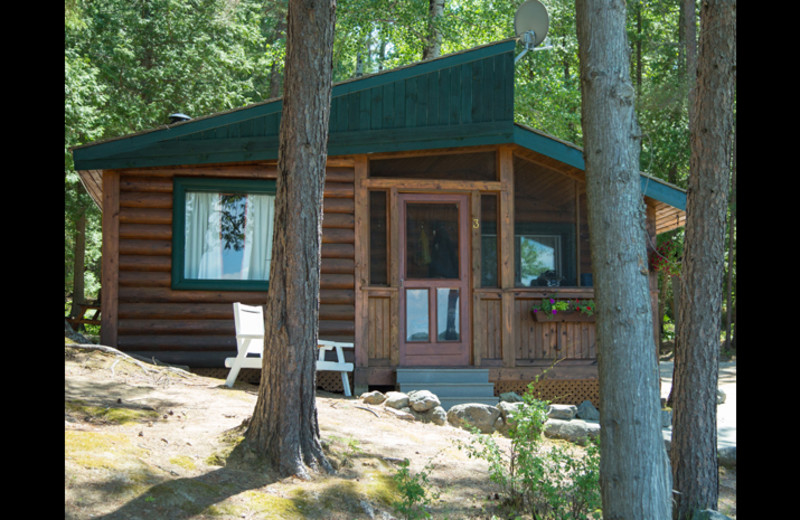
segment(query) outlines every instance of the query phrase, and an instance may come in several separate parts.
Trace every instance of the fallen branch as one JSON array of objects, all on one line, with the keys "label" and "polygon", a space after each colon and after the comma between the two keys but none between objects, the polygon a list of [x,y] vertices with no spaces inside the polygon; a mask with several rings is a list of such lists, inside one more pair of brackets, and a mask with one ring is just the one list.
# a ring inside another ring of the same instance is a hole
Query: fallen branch
[{"label": "fallen branch", "polygon": [[[111,354],[122,358],[136,365],[148,374],[157,374],[157,371],[151,369],[146,366],[147,360],[141,361],[135,357],[118,350],[118,349],[108,346],[96,344],[74,343],[65,343],[65,348],[78,348],[86,350],[97,350]],[[154,357],[152,361],[154,365],[161,367],[185,377],[191,377],[194,375],[185,370],[158,362],[157,363]],[[113,374],[113,366],[112,371]]]},{"label": "fallen branch", "polygon": [[355,408],[357,408],[371,412],[374,415],[379,418],[381,417],[373,410],[367,407],[355,405]]}]

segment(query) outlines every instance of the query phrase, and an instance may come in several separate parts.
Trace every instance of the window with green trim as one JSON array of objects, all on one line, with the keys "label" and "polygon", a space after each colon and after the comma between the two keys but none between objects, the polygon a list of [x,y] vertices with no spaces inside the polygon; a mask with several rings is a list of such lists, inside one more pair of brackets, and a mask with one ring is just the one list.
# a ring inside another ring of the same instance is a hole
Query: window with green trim
[{"label": "window with green trim", "polygon": [[173,189],[173,224],[172,287],[176,289],[243,290],[263,291],[268,288],[274,218],[275,182],[270,180],[242,180],[198,178],[175,178]]}]

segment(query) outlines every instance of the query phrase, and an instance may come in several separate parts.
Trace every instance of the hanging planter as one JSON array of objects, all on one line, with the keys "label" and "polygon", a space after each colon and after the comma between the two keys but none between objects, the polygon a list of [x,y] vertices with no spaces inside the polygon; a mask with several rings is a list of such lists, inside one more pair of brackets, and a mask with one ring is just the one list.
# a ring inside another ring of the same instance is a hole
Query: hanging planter
[{"label": "hanging planter", "polygon": [[555,322],[559,321],[570,322],[595,322],[594,312],[595,308],[594,302],[590,300],[586,301],[574,300],[558,300],[555,295],[546,295],[539,304],[532,307],[530,311],[534,320],[540,322]]}]

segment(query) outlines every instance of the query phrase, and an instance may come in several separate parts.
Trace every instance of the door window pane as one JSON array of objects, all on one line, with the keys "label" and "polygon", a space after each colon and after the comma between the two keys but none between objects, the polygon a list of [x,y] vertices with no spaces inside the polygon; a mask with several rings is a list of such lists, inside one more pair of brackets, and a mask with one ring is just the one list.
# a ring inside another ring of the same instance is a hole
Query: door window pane
[{"label": "door window pane", "polygon": [[437,338],[441,341],[460,341],[460,318],[459,307],[460,295],[458,289],[440,288],[437,291]]},{"label": "door window pane", "polygon": [[442,204],[438,203],[409,203],[406,207],[406,279],[459,279],[459,242],[458,225],[459,209],[457,204],[453,203]]},{"label": "door window pane", "polygon": [[410,342],[417,341],[429,341],[429,318],[428,289],[409,289],[405,291],[406,297],[406,341]]}]

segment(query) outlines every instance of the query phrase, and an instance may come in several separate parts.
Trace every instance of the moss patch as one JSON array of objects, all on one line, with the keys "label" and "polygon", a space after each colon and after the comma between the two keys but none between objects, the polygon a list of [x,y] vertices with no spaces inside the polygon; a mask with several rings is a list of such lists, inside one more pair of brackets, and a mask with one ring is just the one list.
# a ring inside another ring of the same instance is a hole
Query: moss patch
[{"label": "moss patch", "polygon": [[90,405],[80,400],[67,400],[65,403],[65,411],[73,415],[78,416],[86,421],[98,421],[115,424],[124,424],[142,422],[158,419],[159,415],[157,411],[145,409],[125,407],[107,407]]}]

